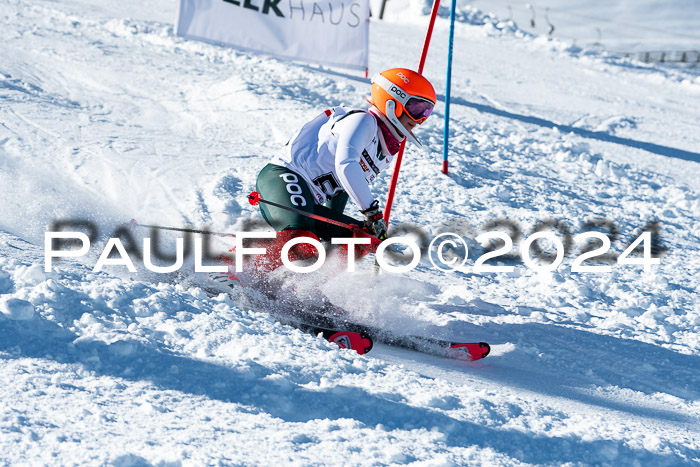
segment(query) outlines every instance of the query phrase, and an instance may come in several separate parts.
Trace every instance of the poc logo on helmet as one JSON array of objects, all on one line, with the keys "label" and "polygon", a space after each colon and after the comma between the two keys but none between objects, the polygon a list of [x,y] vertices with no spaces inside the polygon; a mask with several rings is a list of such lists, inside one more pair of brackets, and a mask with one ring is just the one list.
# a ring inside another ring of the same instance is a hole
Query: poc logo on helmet
[{"label": "poc logo on helmet", "polygon": [[410,82],[410,79],[405,76],[402,72],[398,72],[400,73],[397,73],[397,76],[402,79],[403,82],[407,84]]},{"label": "poc logo on helmet", "polygon": [[394,85],[392,87],[391,85],[390,91],[399,97],[403,99],[407,98],[407,94],[401,90],[401,89]]}]

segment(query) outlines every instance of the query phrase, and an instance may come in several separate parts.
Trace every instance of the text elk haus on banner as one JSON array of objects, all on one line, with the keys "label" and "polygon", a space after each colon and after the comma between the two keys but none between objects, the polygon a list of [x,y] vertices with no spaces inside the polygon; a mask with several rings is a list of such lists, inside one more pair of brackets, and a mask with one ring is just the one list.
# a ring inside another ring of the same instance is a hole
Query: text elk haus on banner
[{"label": "text elk haus on banner", "polygon": [[325,0],[321,1],[299,0],[180,0],[176,27],[177,35],[190,39],[225,45],[248,51],[267,53],[282,58],[367,71],[369,50],[369,0]]}]

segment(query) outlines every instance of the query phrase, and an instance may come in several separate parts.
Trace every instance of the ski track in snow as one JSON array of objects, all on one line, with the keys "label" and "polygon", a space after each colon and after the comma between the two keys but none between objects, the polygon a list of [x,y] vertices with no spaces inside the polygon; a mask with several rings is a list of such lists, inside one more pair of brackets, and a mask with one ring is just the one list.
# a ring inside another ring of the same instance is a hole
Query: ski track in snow
[{"label": "ski track in snow", "polygon": [[[378,345],[366,358],[279,324],[239,295],[211,297],[195,285],[143,272],[91,272],[106,238],[133,218],[145,223],[237,231],[258,214],[243,198],[254,186],[257,172],[304,119],[331,105],[363,106],[369,80],[347,73],[279,61],[173,37],[171,3],[122,3],[119,8],[83,1],[70,3],[3,1],[0,61],[0,410],[0,463],[145,465],[150,464],[329,464],[341,459],[349,464],[516,465],[524,464],[691,465],[700,461],[700,303],[698,296],[700,221],[700,137],[697,133],[700,79],[681,70],[641,64],[530,34],[464,5],[458,14],[450,128],[450,178],[439,175],[445,103],[417,132],[427,149],[407,151],[392,213],[394,229],[401,223],[419,226],[428,237],[451,230],[469,239],[470,259],[457,273],[438,272],[425,259],[412,274],[369,276],[369,264],[326,285],[324,292],[360,320],[417,333],[492,343],[492,356],[475,363],[457,362]],[[576,235],[591,218],[612,221],[620,235],[611,248],[619,254],[652,220],[659,226],[661,263],[647,273],[638,265],[614,265],[610,274],[571,273],[571,264],[583,245],[575,243],[556,273],[536,273],[515,260],[512,273],[474,274],[474,259],[485,250],[473,240],[499,219],[515,223],[527,237],[539,221],[558,220]],[[370,73],[391,66],[414,66],[424,33],[426,2],[412,0],[409,7],[388,7],[387,22],[372,22]],[[62,260],[51,274],[43,272],[43,234],[56,219],[87,219],[99,226],[100,239],[83,261]],[[442,10],[425,70],[443,97],[448,23]],[[383,198],[390,179],[385,174],[372,187]],[[230,248],[225,240],[215,239],[216,248]],[[148,232],[131,231],[137,243]]]}]

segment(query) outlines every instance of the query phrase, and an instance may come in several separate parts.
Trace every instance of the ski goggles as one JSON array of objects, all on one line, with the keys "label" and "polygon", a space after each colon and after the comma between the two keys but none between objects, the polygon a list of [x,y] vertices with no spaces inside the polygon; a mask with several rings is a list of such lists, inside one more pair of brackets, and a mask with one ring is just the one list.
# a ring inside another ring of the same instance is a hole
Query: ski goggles
[{"label": "ski goggles", "polygon": [[402,105],[410,118],[419,124],[422,124],[432,112],[435,103],[423,97],[411,95],[385,77],[380,74],[373,76],[372,82],[380,87]]},{"label": "ski goggles", "polygon": [[423,123],[431,114],[434,107],[434,103],[426,99],[417,97],[411,97],[404,106],[404,108],[411,119],[419,123]]}]

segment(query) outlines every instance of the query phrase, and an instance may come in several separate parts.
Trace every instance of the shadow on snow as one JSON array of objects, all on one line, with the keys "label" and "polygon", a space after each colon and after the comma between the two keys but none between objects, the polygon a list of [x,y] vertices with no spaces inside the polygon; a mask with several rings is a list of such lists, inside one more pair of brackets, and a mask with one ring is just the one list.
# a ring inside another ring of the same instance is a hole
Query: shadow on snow
[{"label": "shadow on snow", "polygon": [[[382,425],[389,429],[411,430],[423,428],[429,430],[436,428],[445,434],[445,448],[475,446],[492,449],[524,462],[537,463],[553,463],[578,462],[583,459],[590,463],[610,463],[609,451],[617,452],[617,459],[634,459],[649,465],[677,465],[700,454],[689,449],[677,454],[662,454],[629,448],[623,442],[607,440],[587,441],[570,437],[546,437],[454,418],[448,414],[431,408],[414,406],[403,400],[392,400],[356,387],[341,386],[317,390],[305,388],[300,385],[312,382],[318,377],[295,375],[296,379],[308,377],[309,381],[271,381],[265,378],[275,370],[247,361],[247,368],[238,368],[194,359],[134,342],[135,350],[127,357],[103,342],[74,342],[78,336],[57,325],[44,321],[20,322],[0,321],[1,349],[9,352],[3,359],[22,357],[48,359],[66,364],[80,365],[97,376],[115,377],[133,381],[149,381],[162,388],[248,406],[254,401],[253,407],[288,422],[304,422],[316,419],[353,419],[369,427]],[[525,379],[524,386],[541,391],[566,393],[569,398],[573,392],[549,381],[536,382],[525,374],[514,376],[507,369],[496,366],[487,376],[514,385],[524,385],[518,380]],[[177,373],[166,370],[176,367]]]}]

